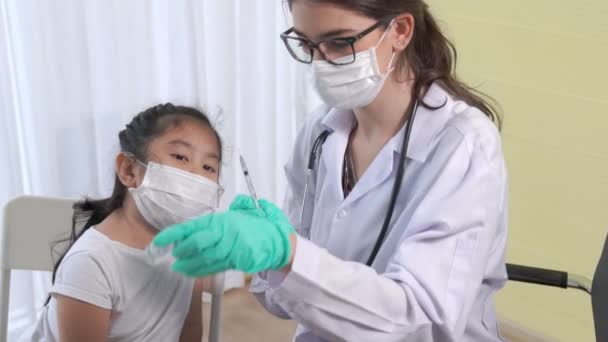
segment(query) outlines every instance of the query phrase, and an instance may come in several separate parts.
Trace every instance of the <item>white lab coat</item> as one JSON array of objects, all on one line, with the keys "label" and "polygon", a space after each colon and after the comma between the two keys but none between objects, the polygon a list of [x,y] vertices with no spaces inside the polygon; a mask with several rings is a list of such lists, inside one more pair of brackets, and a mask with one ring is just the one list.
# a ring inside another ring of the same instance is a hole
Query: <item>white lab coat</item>
[{"label": "white lab coat", "polygon": [[[315,113],[299,133],[292,158],[286,166],[288,186],[284,210],[299,234],[291,272],[286,275],[279,271],[262,272],[254,277],[251,290],[272,314],[299,321],[295,342],[327,341],[500,341],[493,299],[495,293],[506,282],[505,251],[507,236],[507,176],[499,134],[493,123],[477,109],[453,99],[440,86],[432,85],[424,100],[430,106],[445,105],[435,111],[420,105],[414,123],[406,163],[405,174],[387,237],[371,269],[365,265],[383,223],[395,177],[404,128],[387,143],[348,196],[344,199],[341,184],[342,163],[349,135],[355,122],[353,112],[322,109]],[[307,205],[308,216],[301,225],[299,219],[309,154],[314,141],[325,128],[332,131],[324,145]]]}]

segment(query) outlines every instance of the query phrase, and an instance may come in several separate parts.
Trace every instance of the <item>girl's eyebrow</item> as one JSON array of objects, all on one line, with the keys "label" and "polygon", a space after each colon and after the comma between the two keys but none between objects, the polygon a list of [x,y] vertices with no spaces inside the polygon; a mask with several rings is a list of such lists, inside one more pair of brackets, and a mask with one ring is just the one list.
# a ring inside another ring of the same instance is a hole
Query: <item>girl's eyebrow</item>
[{"label": "girl's eyebrow", "polygon": [[214,152],[208,152],[206,155],[207,158],[218,159],[216,160],[220,161],[220,158],[218,154]]},{"label": "girl's eyebrow", "polygon": [[[176,139],[169,141],[168,144],[173,145],[179,145],[184,146],[190,149],[194,148],[193,147],[192,144],[184,140],[180,139]],[[214,152],[209,152],[205,154],[205,157],[213,159],[220,161],[220,157],[218,153]]]},{"label": "girl's eyebrow", "polygon": [[168,142],[168,144],[173,145],[181,145],[190,148],[192,148],[192,144],[186,141],[180,139],[176,139]]}]

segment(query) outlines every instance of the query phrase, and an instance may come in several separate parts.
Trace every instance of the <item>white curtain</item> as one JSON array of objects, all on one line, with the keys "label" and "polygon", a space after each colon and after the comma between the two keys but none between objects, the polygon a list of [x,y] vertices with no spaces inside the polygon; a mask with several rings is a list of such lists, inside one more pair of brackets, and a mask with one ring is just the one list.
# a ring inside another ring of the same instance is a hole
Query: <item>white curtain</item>
[{"label": "white curtain", "polygon": [[[225,142],[225,156],[222,183],[227,189],[223,205],[227,205],[236,192],[246,191],[240,170],[234,162],[235,149],[240,149],[247,160],[258,194],[280,203],[285,187],[283,165],[288,158],[298,125],[318,100],[309,87],[305,69],[291,59],[279,40],[279,33],[289,26],[289,14],[282,0],[52,0],[0,0],[0,153],[4,159],[0,165],[0,205],[19,194],[80,197],[84,195],[107,196],[111,190],[113,175],[113,159],[118,149],[117,132],[137,113],[153,104],[168,102],[204,107],[216,123]],[[20,334],[22,328],[32,324],[49,288],[48,274],[24,273],[13,275],[9,335],[9,341]],[[242,286],[242,275],[236,274],[228,279],[229,286]]]}]

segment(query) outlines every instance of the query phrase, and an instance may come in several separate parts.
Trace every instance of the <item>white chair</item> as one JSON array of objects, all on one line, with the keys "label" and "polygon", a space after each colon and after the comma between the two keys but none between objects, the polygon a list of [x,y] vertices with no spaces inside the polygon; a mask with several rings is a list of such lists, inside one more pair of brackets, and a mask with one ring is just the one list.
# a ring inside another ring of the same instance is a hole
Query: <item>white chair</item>
[{"label": "white chair", "polygon": [[[72,217],[74,200],[69,199],[49,198],[29,196],[22,196],[11,201],[4,207],[4,223],[1,229],[0,240],[0,263],[2,268],[0,275],[0,341],[6,341],[8,318],[11,270],[53,271],[53,264],[50,248],[52,242],[65,237],[72,225]],[[219,342],[221,297],[224,290],[224,273],[213,276],[211,293],[212,297],[212,305],[210,321],[209,342]]]}]

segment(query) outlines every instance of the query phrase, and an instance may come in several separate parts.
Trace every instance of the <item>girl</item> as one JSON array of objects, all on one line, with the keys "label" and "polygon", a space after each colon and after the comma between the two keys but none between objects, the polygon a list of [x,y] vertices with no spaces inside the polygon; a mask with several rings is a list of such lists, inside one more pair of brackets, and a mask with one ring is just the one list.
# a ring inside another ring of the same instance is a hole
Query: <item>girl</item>
[{"label": "girl", "polygon": [[[75,204],[72,231],[67,251],[55,265],[49,300],[30,340],[35,341],[87,342],[106,341],[161,341],[200,342],[202,337],[201,294],[207,283],[201,279],[195,281],[171,272],[171,255],[164,256],[154,259],[144,251],[157,233],[168,226],[211,211],[217,207],[222,190],[218,184],[222,153],[221,139],[205,114],[193,108],[173,105],[169,103],[150,108],[136,116],[119,134],[121,151],[115,159],[116,175],[112,197],[102,200],[87,200]],[[83,228],[76,230],[83,223]]]},{"label": "girl", "polygon": [[343,341],[399,341],[470,342],[499,340],[493,296],[507,281],[504,258],[507,239],[507,174],[497,125],[500,121],[489,102],[455,77],[455,53],[424,0],[288,0],[294,25],[281,36],[293,59],[311,65],[314,84],[327,105],[313,114],[298,135],[293,154],[286,167],[288,185],[283,213],[268,202],[259,202],[265,213],[258,212],[249,198],[238,198],[228,212],[212,214],[162,232],[154,239],[158,246],[179,242],[174,251],[178,260],[173,269],[194,277],[233,268],[260,273],[254,278],[251,289],[272,314],[299,321],[296,342]]}]

